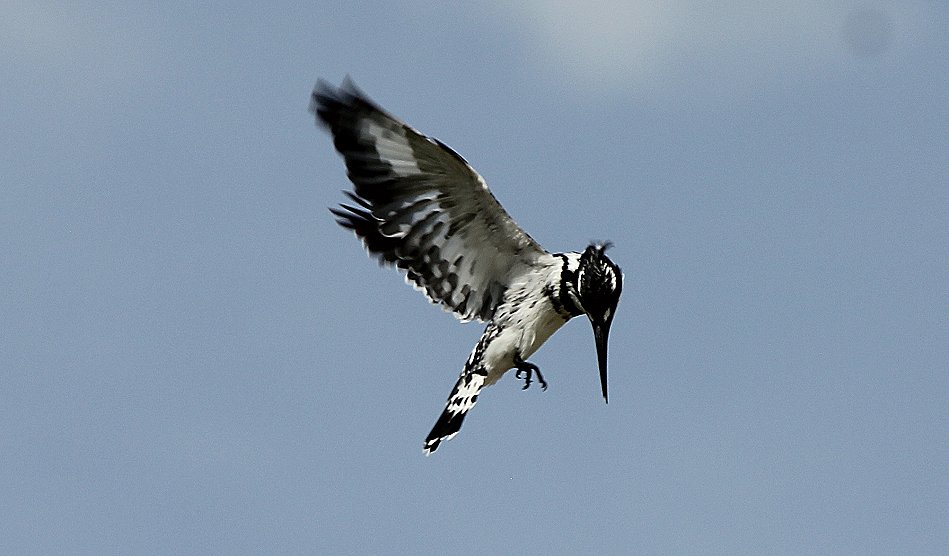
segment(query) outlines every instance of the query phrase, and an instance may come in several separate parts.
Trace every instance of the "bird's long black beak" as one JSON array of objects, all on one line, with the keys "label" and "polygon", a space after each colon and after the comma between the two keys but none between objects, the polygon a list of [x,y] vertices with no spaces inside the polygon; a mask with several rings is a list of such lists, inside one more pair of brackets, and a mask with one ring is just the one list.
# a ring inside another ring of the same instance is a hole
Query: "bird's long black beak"
[{"label": "bird's long black beak", "polygon": [[591,321],[593,328],[596,346],[600,379],[602,392],[605,402],[608,403],[607,372],[607,356],[608,338],[610,326],[610,322],[602,323],[597,323]]}]

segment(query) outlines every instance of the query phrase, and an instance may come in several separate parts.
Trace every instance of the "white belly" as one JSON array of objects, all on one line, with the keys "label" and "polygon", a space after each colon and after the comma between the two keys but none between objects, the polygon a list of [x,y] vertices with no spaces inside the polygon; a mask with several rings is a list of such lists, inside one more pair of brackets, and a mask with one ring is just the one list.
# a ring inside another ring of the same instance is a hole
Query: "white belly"
[{"label": "white belly", "polygon": [[522,305],[522,310],[513,313],[507,321],[508,324],[488,347],[485,352],[485,363],[488,370],[486,385],[493,384],[508,370],[514,367],[514,356],[517,352],[525,361],[538,350],[544,342],[566,322],[554,309],[547,299],[542,299],[531,310],[526,304]]}]

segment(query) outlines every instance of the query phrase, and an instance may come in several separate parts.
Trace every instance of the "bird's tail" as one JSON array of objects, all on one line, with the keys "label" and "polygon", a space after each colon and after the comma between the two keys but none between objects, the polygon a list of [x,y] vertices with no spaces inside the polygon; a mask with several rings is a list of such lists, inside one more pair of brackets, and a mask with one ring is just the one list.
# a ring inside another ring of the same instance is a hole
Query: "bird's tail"
[{"label": "bird's tail", "polygon": [[466,415],[476,404],[479,393],[485,382],[487,374],[482,368],[471,370],[466,368],[455,385],[442,413],[424,442],[423,452],[428,456],[436,450],[441,442],[448,440],[455,436],[459,431]]}]

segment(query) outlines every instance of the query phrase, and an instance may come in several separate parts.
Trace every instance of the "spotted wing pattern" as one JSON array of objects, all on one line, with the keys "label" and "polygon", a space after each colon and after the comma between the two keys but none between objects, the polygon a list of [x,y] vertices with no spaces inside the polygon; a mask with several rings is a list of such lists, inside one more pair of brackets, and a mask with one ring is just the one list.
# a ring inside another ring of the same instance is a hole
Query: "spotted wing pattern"
[{"label": "spotted wing pattern", "polygon": [[354,204],[331,210],[337,217],[339,224],[354,231],[369,251],[382,262],[395,265],[406,272],[406,279],[429,297],[463,320],[490,320],[508,285],[545,251],[513,221],[488,189],[483,179],[463,158],[437,139],[427,137],[385,112],[370,100],[347,79],[339,89],[320,80],[312,95],[311,110],[332,134],[337,150],[344,158],[355,193],[346,192]]}]

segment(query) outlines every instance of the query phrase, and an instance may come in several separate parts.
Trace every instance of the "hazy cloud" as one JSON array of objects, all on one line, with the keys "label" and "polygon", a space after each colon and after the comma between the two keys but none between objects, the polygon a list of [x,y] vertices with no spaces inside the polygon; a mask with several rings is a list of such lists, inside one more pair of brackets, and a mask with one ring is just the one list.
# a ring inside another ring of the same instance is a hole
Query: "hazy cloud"
[{"label": "hazy cloud", "polygon": [[98,95],[101,91],[117,84],[130,82],[144,71],[147,50],[151,45],[145,43],[145,33],[135,10],[124,11],[107,7],[69,6],[54,3],[34,5],[30,3],[14,3],[0,7],[0,61],[18,76],[32,75],[61,87],[67,87],[75,94],[87,93]]},{"label": "hazy cloud", "polygon": [[735,86],[754,82],[763,74],[779,72],[822,72],[852,61],[854,57],[879,57],[898,42],[913,43],[926,25],[926,3],[881,3],[868,7],[843,6],[839,3],[808,0],[795,2],[755,1],[703,4],[650,0],[626,1],[556,2],[528,0],[512,8],[507,5],[497,13],[524,39],[528,61],[555,78],[599,88],[653,88],[665,86],[704,68],[714,68],[715,74],[708,77]]}]

